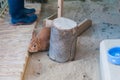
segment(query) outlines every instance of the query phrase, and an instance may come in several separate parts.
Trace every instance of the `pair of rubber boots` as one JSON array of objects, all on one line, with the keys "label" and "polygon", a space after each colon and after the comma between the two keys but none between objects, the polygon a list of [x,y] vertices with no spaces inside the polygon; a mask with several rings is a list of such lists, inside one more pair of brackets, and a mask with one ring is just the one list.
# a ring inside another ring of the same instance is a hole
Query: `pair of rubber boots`
[{"label": "pair of rubber boots", "polygon": [[11,18],[11,23],[14,25],[24,25],[31,24],[36,21],[37,17],[38,16],[33,13],[35,13],[35,9],[28,9],[24,7],[24,0],[8,0],[9,10],[9,11]]}]

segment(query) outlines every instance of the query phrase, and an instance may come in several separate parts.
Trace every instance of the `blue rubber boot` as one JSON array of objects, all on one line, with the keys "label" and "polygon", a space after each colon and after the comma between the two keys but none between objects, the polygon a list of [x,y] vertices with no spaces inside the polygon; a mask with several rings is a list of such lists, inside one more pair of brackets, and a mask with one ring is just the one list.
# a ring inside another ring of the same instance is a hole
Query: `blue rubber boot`
[{"label": "blue rubber boot", "polygon": [[22,9],[24,10],[21,11],[28,15],[34,14],[35,13],[35,9],[33,8],[30,9],[26,8],[25,9],[24,3],[25,5],[24,0],[21,0],[22,5]]},{"label": "blue rubber boot", "polygon": [[24,8],[23,11],[25,14],[30,15],[35,13],[35,9],[34,8],[28,9],[29,8]]},{"label": "blue rubber boot", "polygon": [[[9,5],[9,12],[11,16],[11,22],[13,25],[26,25],[26,24],[30,24],[33,23],[34,21],[36,21],[37,17],[35,14],[33,14],[29,16],[26,13],[23,12],[23,3],[21,2],[22,0],[8,0],[8,5]],[[23,1],[24,1],[24,0]]]},{"label": "blue rubber boot", "polygon": [[31,14],[30,16],[26,15],[22,15],[22,17],[18,18],[13,18],[12,17],[11,22],[14,26],[19,25],[28,25],[34,23],[36,21],[37,17],[35,14]]}]

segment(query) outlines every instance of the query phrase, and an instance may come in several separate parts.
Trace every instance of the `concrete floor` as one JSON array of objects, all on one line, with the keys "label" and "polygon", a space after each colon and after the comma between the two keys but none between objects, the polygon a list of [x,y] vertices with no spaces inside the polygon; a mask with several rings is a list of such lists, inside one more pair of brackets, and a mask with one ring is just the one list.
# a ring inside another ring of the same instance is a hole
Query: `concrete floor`
[{"label": "concrete floor", "polygon": [[[120,2],[115,3],[99,2],[92,2],[88,0],[86,2],[74,1],[66,1],[64,5],[64,17],[70,18],[70,19],[74,20],[79,23],[80,22],[86,18],[92,19],[93,23],[92,27],[90,28],[86,31],[80,36],[79,36],[77,44],[77,49],[75,61],[64,63],[57,63],[53,61],[50,60],[47,55],[47,52],[42,52],[36,53],[32,55],[31,56],[30,62],[26,72],[25,79],[26,80],[102,80],[100,79],[99,60],[99,45],[102,40],[107,39],[119,39],[120,37]],[[45,15],[56,11],[57,7],[56,6],[56,2],[50,2],[47,6],[43,15]]]}]

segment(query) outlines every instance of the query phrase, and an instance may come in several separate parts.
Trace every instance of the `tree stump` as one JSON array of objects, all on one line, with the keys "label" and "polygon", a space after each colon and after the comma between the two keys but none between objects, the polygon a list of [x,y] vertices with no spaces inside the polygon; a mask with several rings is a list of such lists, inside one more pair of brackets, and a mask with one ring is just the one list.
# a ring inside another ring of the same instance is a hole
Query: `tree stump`
[{"label": "tree stump", "polygon": [[49,58],[55,61],[63,63],[62,62],[70,61],[73,60],[76,52],[76,46],[77,38],[80,34],[82,32],[88,28],[88,26],[91,26],[92,22],[91,20],[86,20],[81,23],[82,24],[77,25],[77,23],[76,22],[66,18],[61,17],[61,18],[54,19],[53,22],[53,26],[51,28],[51,32],[50,43],[49,54]]},{"label": "tree stump", "polygon": [[63,18],[58,18],[54,20],[53,21],[53,27],[51,29],[51,35],[50,42],[49,57],[53,60],[54,60],[58,62],[65,62],[73,59],[74,57],[75,51],[76,41],[77,39],[75,35],[74,28],[78,27],[77,26],[77,23],[69,19]]}]

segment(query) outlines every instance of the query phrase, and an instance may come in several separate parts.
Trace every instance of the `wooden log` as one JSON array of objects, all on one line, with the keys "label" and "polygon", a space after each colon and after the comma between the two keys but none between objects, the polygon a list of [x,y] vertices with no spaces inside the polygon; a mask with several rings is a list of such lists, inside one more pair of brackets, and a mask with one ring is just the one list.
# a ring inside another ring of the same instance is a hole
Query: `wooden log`
[{"label": "wooden log", "polygon": [[54,19],[53,22],[53,26],[51,28],[51,33],[50,44],[49,55],[50,59],[51,59],[58,62],[64,62],[73,60],[75,55],[77,38],[79,35],[81,33],[89,27],[87,26],[91,26],[91,20],[86,20],[81,23],[82,24],[77,25],[77,23],[69,19],[61,17],[61,18]]},{"label": "wooden log", "polygon": [[73,35],[75,35],[74,30],[75,27],[77,27],[77,23],[69,19],[65,18],[58,18],[54,20],[53,21],[53,27],[51,29],[51,33],[50,44],[49,55],[50,59],[54,60],[58,62],[65,62],[73,59],[74,57],[76,42],[77,38]]}]

